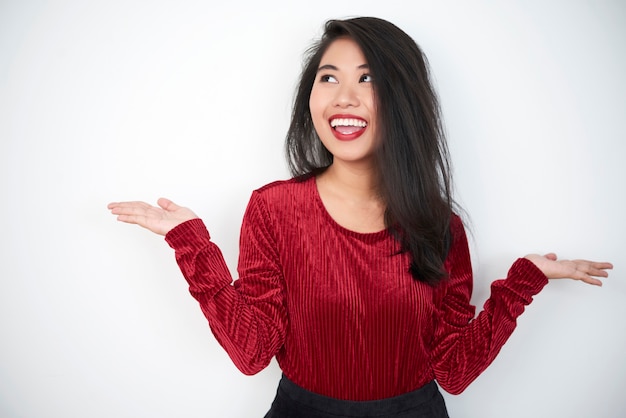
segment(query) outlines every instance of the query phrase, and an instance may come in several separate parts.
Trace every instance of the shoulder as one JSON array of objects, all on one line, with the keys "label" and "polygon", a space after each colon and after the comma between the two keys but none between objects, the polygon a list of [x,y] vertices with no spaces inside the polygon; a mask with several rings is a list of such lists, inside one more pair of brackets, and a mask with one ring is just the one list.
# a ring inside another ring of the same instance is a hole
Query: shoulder
[{"label": "shoulder", "polygon": [[283,189],[291,187],[295,183],[297,183],[297,179],[295,178],[284,180],[276,180],[262,186],[254,190],[255,193],[271,193],[272,191],[276,191],[276,189]]},{"label": "shoulder", "polygon": [[253,198],[260,198],[269,204],[275,203],[292,202],[295,200],[304,199],[310,199],[314,190],[315,179],[312,175],[307,177],[299,177],[286,180],[278,180],[267,184],[253,191]]},{"label": "shoulder", "polygon": [[457,213],[452,213],[450,220],[450,233],[453,240],[454,241],[461,237],[465,237],[465,229],[463,221],[461,217]]},{"label": "shoulder", "polygon": [[273,230],[278,234],[285,231],[297,230],[299,225],[305,220],[309,220],[316,209],[316,194],[315,177],[308,178],[294,178],[286,180],[280,180],[269,183],[253,191],[244,218],[244,222],[262,223]]},{"label": "shoulder", "polygon": [[450,245],[446,259],[446,268],[449,272],[457,267],[459,262],[464,265],[469,262],[469,247],[466,232],[462,218],[453,212],[450,222],[449,231],[450,229]]}]

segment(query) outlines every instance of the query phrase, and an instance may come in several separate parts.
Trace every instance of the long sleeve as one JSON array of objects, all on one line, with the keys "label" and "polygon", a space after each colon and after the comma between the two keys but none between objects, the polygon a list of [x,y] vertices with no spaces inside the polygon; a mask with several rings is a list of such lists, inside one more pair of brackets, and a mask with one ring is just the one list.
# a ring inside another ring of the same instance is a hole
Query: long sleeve
[{"label": "long sleeve", "polygon": [[452,394],[461,393],[494,359],[515,328],[517,319],[532,299],[548,282],[544,274],[526,259],[518,259],[511,267],[506,278],[492,283],[490,296],[479,315],[474,319],[475,307],[470,304],[472,288],[472,270],[467,241],[461,221],[457,217],[452,225],[453,247],[446,263],[449,274],[448,281],[443,284],[443,295],[437,311],[432,356],[432,366],[437,380],[443,389]]},{"label": "long sleeve", "polygon": [[166,241],[175,251],[176,260],[189,286],[190,293],[198,301],[215,337],[229,355],[236,366],[245,374],[254,374],[265,368],[284,343],[287,318],[285,305],[284,284],[269,215],[261,197],[255,191],[248,205],[242,225],[240,239],[239,279],[234,282],[218,247],[210,240],[210,236],[201,219],[190,220],[176,227],[166,235]]}]

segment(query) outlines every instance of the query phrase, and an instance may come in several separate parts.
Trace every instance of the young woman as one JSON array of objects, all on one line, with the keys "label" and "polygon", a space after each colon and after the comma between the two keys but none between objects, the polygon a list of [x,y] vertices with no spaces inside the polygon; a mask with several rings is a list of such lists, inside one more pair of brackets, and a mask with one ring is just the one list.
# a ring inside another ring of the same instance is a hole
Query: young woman
[{"label": "young woman", "polygon": [[437,384],[450,393],[461,393],[493,360],[514,329],[518,316],[550,279],[571,278],[599,286],[611,264],[579,260],[557,260],[556,255],[529,255],[514,262],[506,279],[495,281],[483,311],[475,318],[475,307],[470,304],[472,273],[467,242],[461,220],[454,212],[447,152],[436,99],[422,52],[409,36],[390,23],[373,17],[327,22],[323,37],[309,52],[296,97],[286,143],[293,179],[269,184],[253,192],[242,223],[238,277],[234,284],[221,254],[204,225],[192,211],[161,198],[157,207],[141,202],[110,203],[109,208],[121,222],[133,223],[165,236],[218,341],[243,373],[252,374],[266,367],[274,355],[284,373],[272,408],[265,417],[422,417],[447,417],[447,412]]}]

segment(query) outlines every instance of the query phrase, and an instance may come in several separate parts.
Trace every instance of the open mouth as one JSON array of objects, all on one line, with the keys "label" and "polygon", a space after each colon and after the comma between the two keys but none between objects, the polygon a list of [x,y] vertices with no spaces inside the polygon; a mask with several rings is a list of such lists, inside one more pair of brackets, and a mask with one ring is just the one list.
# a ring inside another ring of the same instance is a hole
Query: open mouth
[{"label": "open mouth", "polygon": [[364,132],[368,125],[366,121],[362,119],[353,117],[335,117],[330,120],[330,125],[335,136],[340,140],[352,140],[357,138]]}]

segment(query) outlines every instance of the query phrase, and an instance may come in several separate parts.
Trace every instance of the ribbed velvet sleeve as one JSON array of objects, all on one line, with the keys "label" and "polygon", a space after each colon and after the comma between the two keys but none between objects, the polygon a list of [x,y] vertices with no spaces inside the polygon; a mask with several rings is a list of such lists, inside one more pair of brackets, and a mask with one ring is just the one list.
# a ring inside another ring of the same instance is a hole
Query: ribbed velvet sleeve
[{"label": "ribbed velvet sleeve", "polygon": [[281,269],[268,222],[270,218],[256,192],[249,202],[241,229],[240,242],[239,279],[232,285],[232,279],[219,248],[211,242],[209,234],[201,219],[195,219],[178,226],[166,235],[166,241],[174,249],[177,262],[190,287],[190,293],[198,301],[215,337],[229,355],[237,367],[245,374],[254,374],[265,368],[284,342],[287,319],[284,302],[284,289]]},{"label": "ribbed velvet sleeve", "polygon": [[541,291],[548,281],[544,274],[529,260],[523,258],[517,259],[510,269],[506,279],[493,282],[491,286],[491,295],[485,303],[481,312],[475,317],[475,307],[469,303],[472,292],[472,269],[466,235],[461,222],[458,218],[451,224],[454,239],[453,250],[445,263],[449,274],[449,280],[442,285],[443,296],[438,305],[433,347],[431,358],[433,370],[438,382],[443,389],[452,394],[460,394],[492,362],[515,328],[517,317],[523,313],[525,306],[531,303],[533,296]]}]

